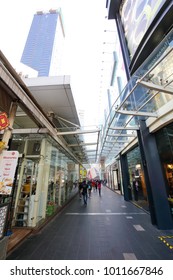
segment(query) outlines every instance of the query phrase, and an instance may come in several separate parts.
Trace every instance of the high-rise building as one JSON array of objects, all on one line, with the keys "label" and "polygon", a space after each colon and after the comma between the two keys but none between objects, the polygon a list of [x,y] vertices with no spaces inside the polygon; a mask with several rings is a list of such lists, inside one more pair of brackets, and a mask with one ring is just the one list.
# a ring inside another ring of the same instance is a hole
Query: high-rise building
[{"label": "high-rise building", "polygon": [[49,12],[38,11],[34,16],[26,42],[23,53],[21,58],[21,62],[26,65],[30,67],[38,72],[38,76],[56,76],[62,74],[62,62],[64,43],[65,36],[63,23],[62,19],[61,10],[57,9],[58,10],[49,10]]}]

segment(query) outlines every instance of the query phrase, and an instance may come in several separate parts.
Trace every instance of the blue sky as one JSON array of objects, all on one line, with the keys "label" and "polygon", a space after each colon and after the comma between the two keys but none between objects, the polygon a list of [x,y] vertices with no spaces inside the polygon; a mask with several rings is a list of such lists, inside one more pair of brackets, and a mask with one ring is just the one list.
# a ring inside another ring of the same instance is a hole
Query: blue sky
[{"label": "blue sky", "polygon": [[97,122],[97,111],[100,81],[100,77],[101,59],[104,36],[105,16],[107,15],[106,4],[106,0],[32,0],[28,1],[20,0],[6,0],[1,3],[0,20],[0,32],[1,36],[0,41],[0,46],[1,50],[15,69],[19,70],[19,63],[24,46],[34,13],[38,10],[48,10],[51,8],[57,8],[61,7],[64,20],[66,35],[66,67],[65,74],[71,75],[75,89],[74,90],[74,97],[76,96],[76,102],[77,108],[86,109],[86,114],[89,125],[91,117],[91,123]]}]

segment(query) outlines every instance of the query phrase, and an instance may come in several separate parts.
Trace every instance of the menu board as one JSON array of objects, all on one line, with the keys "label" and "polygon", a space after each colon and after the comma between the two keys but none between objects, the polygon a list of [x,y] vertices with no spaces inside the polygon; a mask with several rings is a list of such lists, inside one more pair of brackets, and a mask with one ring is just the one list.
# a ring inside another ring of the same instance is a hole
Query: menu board
[{"label": "menu board", "polygon": [[4,235],[5,225],[8,209],[8,205],[1,206],[0,204],[0,240]]},{"label": "menu board", "polygon": [[3,151],[0,155],[0,195],[10,195],[12,191],[13,183],[16,169],[19,155],[18,151]]}]

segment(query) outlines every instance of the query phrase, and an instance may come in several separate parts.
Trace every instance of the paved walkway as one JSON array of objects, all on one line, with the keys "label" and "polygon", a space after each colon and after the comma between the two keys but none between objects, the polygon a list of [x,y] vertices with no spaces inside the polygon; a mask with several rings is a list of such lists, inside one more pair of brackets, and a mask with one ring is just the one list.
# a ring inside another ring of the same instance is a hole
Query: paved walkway
[{"label": "paved walkway", "polygon": [[29,236],[7,259],[16,260],[68,260],[124,260],[128,259],[149,260],[173,260],[173,249],[170,248],[173,243],[173,230],[165,231],[160,231],[151,224],[149,215],[145,212],[129,202],[126,202],[122,196],[113,192],[106,187],[102,187],[102,194],[100,198],[97,192],[92,192],[91,198],[89,198],[87,206],[83,206],[83,201],[77,196],[73,199],[71,203],[46,226],[37,234]]}]

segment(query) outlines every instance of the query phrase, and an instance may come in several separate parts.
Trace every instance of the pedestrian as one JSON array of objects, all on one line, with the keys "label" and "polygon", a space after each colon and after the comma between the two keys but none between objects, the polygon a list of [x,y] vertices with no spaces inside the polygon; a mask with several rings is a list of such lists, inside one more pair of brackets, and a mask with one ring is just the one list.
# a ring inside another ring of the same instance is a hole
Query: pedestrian
[{"label": "pedestrian", "polygon": [[92,186],[92,182],[90,181],[88,181],[88,195],[89,199],[91,196]]},{"label": "pedestrian", "polygon": [[133,188],[134,200],[137,201],[138,201],[138,195],[139,185],[137,180],[136,179],[134,174],[132,174],[132,184]]},{"label": "pedestrian", "polygon": [[91,183],[92,188],[95,192],[95,182],[92,178]]},{"label": "pedestrian", "polygon": [[82,193],[83,197],[84,205],[87,205],[88,191],[88,185],[85,179],[82,184]]},{"label": "pedestrian", "polygon": [[82,191],[83,187],[82,182],[79,182],[78,190],[79,194],[79,198],[82,199]]},{"label": "pedestrian", "polygon": [[97,187],[99,192],[99,196],[101,196],[101,180],[98,180],[97,183]]},{"label": "pedestrian", "polygon": [[98,181],[97,180],[93,181],[95,182],[95,189],[97,192]]}]

